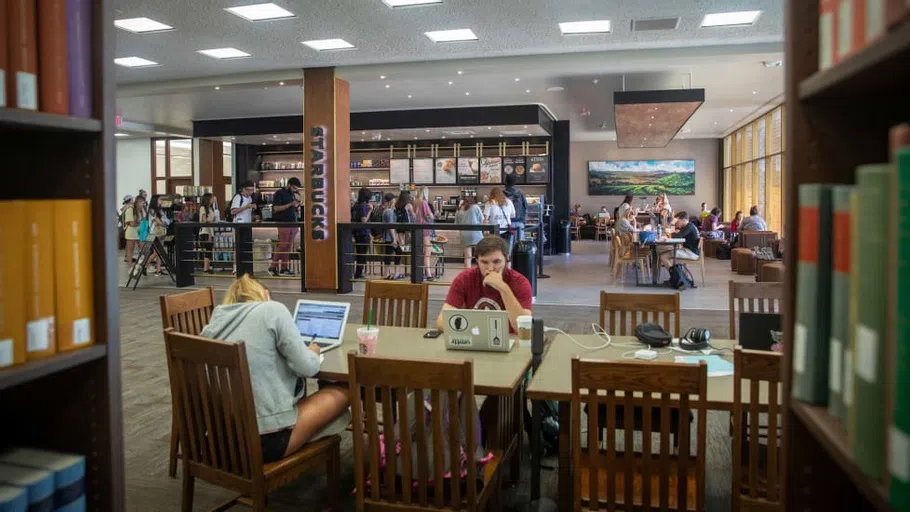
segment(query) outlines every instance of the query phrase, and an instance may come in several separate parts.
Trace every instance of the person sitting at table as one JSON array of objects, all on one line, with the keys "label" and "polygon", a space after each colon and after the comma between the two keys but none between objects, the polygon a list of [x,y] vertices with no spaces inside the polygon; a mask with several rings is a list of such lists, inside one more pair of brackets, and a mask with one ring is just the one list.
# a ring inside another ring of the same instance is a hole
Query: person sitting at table
[{"label": "person sitting at table", "polygon": [[625,211],[625,217],[619,219],[616,225],[616,229],[618,233],[635,233],[635,215],[634,211],[630,208]]},{"label": "person sitting at table", "polygon": [[744,219],[738,227],[739,231],[766,231],[768,230],[766,222],[759,214],[757,206],[752,206],[750,209],[750,216]]},{"label": "person sitting at table", "polygon": [[633,210],[632,205],[634,198],[632,194],[627,194],[624,198],[623,202],[615,209],[614,215],[614,219],[622,219],[626,217],[628,210]]},{"label": "person sitting at table", "polygon": [[300,335],[289,310],[279,302],[271,301],[268,289],[245,274],[231,284],[221,305],[214,309],[210,322],[200,333],[205,337],[232,342],[243,341],[246,349],[264,463],[275,462],[301,449],[308,442],[342,432],[347,428],[348,386],[321,383],[319,391],[307,396],[303,378],[313,378],[320,370],[319,345],[307,343]]},{"label": "person sitting at table", "polygon": [[[699,250],[699,233],[695,226],[690,222],[687,212],[681,211],[675,215],[677,231],[671,237],[684,239],[683,245],[676,250],[675,258],[679,260],[685,260],[696,261],[700,259]],[[662,246],[659,255],[661,265],[669,269],[674,264],[674,257],[673,246]]]},{"label": "person sitting at table", "polygon": [[744,219],[744,215],[742,211],[737,211],[730,225],[730,230],[731,234],[735,234],[739,231],[739,227],[742,223]]},{"label": "person sitting at table", "polygon": [[[442,309],[504,310],[508,313],[510,324],[510,332],[516,332],[518,316],[531,315],[532,301],[532,291],[528,279],[518,272],[506,267],[508,247],[508,243],[499,236],[487,235],[479,241],[474,250],[477,266],[460,272],[452,281]],[[440,313],[435,324],[440,331],[444,330],[442,310]]]},{"label": "person sitting at table", "polygon": [[707,232],[713,232],[721,229],[722,225],[720,222],[720,217],[722,212],[719,208],[715,207],[710,211],[708,216],[706,216],[702,223],[702,231]]}]

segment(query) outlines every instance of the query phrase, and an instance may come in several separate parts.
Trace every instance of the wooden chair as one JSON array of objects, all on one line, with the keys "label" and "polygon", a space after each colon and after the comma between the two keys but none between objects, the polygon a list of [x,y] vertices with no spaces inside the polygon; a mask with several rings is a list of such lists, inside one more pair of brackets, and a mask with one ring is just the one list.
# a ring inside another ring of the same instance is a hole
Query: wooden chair
[{"label": "wooden chair", "polygon": [[245,346],[243,342],[224,342],[176,332],[173,328],[164,332],[171,388],[177,405],[177,419],[184,445],[183,454],[183,488],[182,511],[192,512],[195,482],[196,478],[240,493],[212,510],[225,510],[243,498],[250,498],[254,511],[265,511],[267,494],[289,483],[318,465],[325,464],[328,473],[327,492],[331,508],[340,512],[340,437],[336,435],[307,444],[300,451],[273,463],[264,464]]},{"label": "wooden chair", "polygon": [[[699,258],[697,262],[700,264],[702,281],[702,285],[705,286],[705,270],[704,263],[706,256],[704,250],[704,238],[699,238],[699,243],[698,248]],[[689,269],[688,264],[692,262],[692,260],[679,260],[677,261],[684,265],[687,270]]]},{"label": "wooden chair", "polygon": [[758,283],[738,282],[729,280],[729,339],[738,339],[738,334],[736,328],[736,321],[738,314],[743,312],[764,313],[780,313],[783,293],[782,283],[776,282],[762,282]]},{"label": "wooden chair", "polygon": [[[173,295],[159,296],[163,329],[172,328],[178,332],[186,334],[199,335],[204,327],[208,324],[215,305],[215,298],[213,287]],[[176,406],[173,400],[173,391],[172,394],[172,425],[171,432],[168,474],[172,478],[176,478],[176,467],[179,456],[180,437],[176,419]]]},{"label": "wooden chair", "polygon": [[[470,359],[462,363],[400,360],[377,357],[363,357],[352,352],[348,355],[349,379],[354,429],[353,440],[356,499],[356,510],[417,511],[445,509],[450,510],[501,510],[500,467],[502,452],[494,452],[494,458],[486,464],[481,475],[477,471],[475,453],[479,435],[472,417],[474,408],[473,365]],[[392,396],[397,397],[399,420],[395,428],[384,428],[385,467],[381,468],[376,393],[382,397],[383,418],[392,417]],[[462,418],[472,418],[461,422],[461,428],[448,428],[448,435],[444,434],[445,410],[460,410]],[[431,442],[424,421],[424,391],[431,393]],[[465,477],[461,475],[459,450],[462,445],[460,430],[464,432]],[[400,456],[389,456],[395,454],[396,440],[401,442]],[[448,454],[450,465],[445,467],[444,454]],[[447,473],[451,475],[447,484],[444,477]],[[417,364],[420,368],[419,373],[412,370]]]},{"label": "wooden chair", "polygon": [[[572,456],[575,484],[574,510],[598,510],[601,506],[613,511],[618,504],[624,510],[705,510],[706,414],[707,365],[703,362],[697,365],[632,361],[597,361],[583,360],[576,357],[572,362],[572,381],[571,420]],[[633,393],[642,395],[634,400],[643,408],[660,410],[656,423],[650,414],[643,415],[641,453],[634,451],[633,429],[625,428],[625,420],[619,419],[615,412],[623,409],[625,419],[633,416]],[[678,454],[670,447],[671,394],[679,394],[679,420],[678,425],[679,437]],[[587,414],[587,446],[582,446],[582,419],[583,405],[592,410],[604,406],[606,413],[602,422],[599,414]],[[696,452],[690,455],[690,427],[688,419],[691,409],[697,412]],[[624,432],[624,452],[616,450],[617,428]],[[659,432],[658,453],[653,453],[651,436]],[[602,434],[606,447],[601,448],[599,438]]]},{"label": "wooden chair", "polygon": [[[679,293],[663,294],[634,294],[612,293],[602,291],[600,303],[600,324],[612,335],[627,336],[634,335],[634,328],[641,323],[649,322],[658,323],[668,332],[672,333],[674,337],[680,337],[680,310]],[[631,318],[627,324],[626,317],[627,312]],[[619,319],[619,325],[617,329],[617,315]],[[609,313],[609,326],[606,322]],[[671,328],[671,314],[673,319]]]},{"label": "wooden chair", "polygon": [[369,311],[373,310],[373,325],[385,326],[427,328],[428,285],[424,283],[420,284],[367,280],[364,299],[362,323],[366,324],[368,319]]},{"label": "wooden chair", "polygon": [[623,282],[629,265],[634,265],[637,271],[648,276],[650,272],[650,261],[647,253],[641,250],[634,244],[630,233],[619,233],[614,237],[613,242],[615,249],[613,260],[614,279],[619,276]]},{"label": "wooden chair", "polygon": [[[778,390],[781,380],[781,353],[745,350],[737,346],[734,351],[734,407],[732,416],[734,421],[733,454],[732,502],[734,511],[779,511],[781,506],[780,481],[781,458],[778,434],[779,419]],[[760,404],[760,387],[763,381],[767,383],[767,418],[766,435],[761,435],[759,420],[761,415]],[[749,382],[749,402],[743,405],[743,382],[746,378]]]},{"label": "wooden chair", "polygon": [[605,240],[607,240],[609,235],[608,230],[608,220],[610,219],[598,217],[596,221],[595,232],[595,241],[600,240],[601,236]]}]

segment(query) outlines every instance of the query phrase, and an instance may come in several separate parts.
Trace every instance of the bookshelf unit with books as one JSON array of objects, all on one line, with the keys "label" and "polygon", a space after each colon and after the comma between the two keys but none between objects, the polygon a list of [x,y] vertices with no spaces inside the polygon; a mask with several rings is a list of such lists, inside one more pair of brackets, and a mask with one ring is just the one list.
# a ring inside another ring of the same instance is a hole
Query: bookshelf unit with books
[{"label": "bookshelf unit with books", "polygon": [[[54,0],[41,6],[72,9],[63,17],[56,11],[57,28],[45,26],[45,10],[19,18],[35,21],[36,30],[2,26],[3,37],[17,32],[24,56],[17,56],[21,70],[34,72],[36,89],[30,105],[12,100],[7,86],[6,107],[0,107],[0,151],[4,156],[5,182],[0,191],[0,205],[20,207],[12,223],[4,223],[5,228],[21,229],[20,236],[37,226],[58,248],[51,254],[22,265],[20,279],[27,291],[35,281],[51,282],[50,298],[45,290],[40,302],[51,304],[56,318],[55,336],[49,338],[47,355],[38,356],[25,341],[12,342],[27,350],[26,361],[0,368],[0,456],[15,447],[31,447],[85,457],[84,495],[87,510],[125,510],[118,280],[115,181],[115,93],[113,4],[106,0]],[[7,237],[1,243],[3,275],[8,276],[15,264],[10,257],[35,257],[34,243],[14,246]],[[30,9],[36,2],[14,0],[17,9]],[[59,39],[50,45],[39,44],[47,33]],[[3,282],[4,302],[10,298],[8,282]],[[31,217],[49,219],[49,224],[32,223]],[[58,55],[47,54],[46,48],[57,48]],[[84,299],[73,294],[73,282]],[[7,76],[18,69],[11,65],[6,71]],[[76,252],[68,248],[85,241]],[[59,56],[61,43],[67,53]],[[18,299],[28,303],[25,292]],[[47,262],[39,267],[33,261]]]},{"label": "bookshelf unit with books", "polygon": [[[849,220],[839,221],[835,211],[834,230],[843,230],[857,214],[884,214],[885,218],[853,223],[852,232],[850,300],[864,305],[852,305],[843,363],[840,367],[846,414],[827,403],[839,396],[830,380],[831,394],[806,395],[801,391],[791,395],[802,376],[812,374],[822,364],[824,378],[829,379],[828,357],[836,357],[840,350],[821,350],[821,361],[803,356],[814,353],[801,346],[830,343],[830,339],[818,339],[800,323],[799,305],[800,285],[812,287],[798,270],[786,274],[784,301],[785,332],[783,500],[788,510],[908,510],[895,497],[890,468],[907,468],[907,446],[893,443],[891,429],[895,380],[894,353],[897,336],[894,296],[898,271],[897,227],[874,229],[876,225],[897,226],[901,205],[894,205],[896,168],[879,165],[894,162],[889,142],[892,128],[910,120],[910,98],[905,91],[910,72],[910,21],[905,2],[887,0],[844,2],[789,0],[785,3],[785,26],[787,187],[787,269],[796,269],[798,263],[823,261],[809,252],[821,250],[819,234],[805,230],[810,223],[805,214],[818,215],[818,210],[804,204],[798,208],[802,184],[854,185]],[[838,42],[838,31],[846,26],[861,27],[865,24],[836,18],[846,12],[866,16],[856,9],[877,7],[886,9],[881,26],[865,40],[862,33]],[[817,273],[842,272],[843,247],[834,246],[834,264],[818,264]],[[859,418],[859,402],[880,404],[880,419]],[[863,318],[870,308],[872,294],[882,301],[884,308],[873,308],[880,325]],[[871,200],[878,192],[890,209]],[[882,245],[877,251],[866,250],[859,244]],[[862,395],[875,388],[874,396]],[[868,387],[870,377],[877,388]],[[819,313],[831,317],[831,310]],[[835,12],[832,5],[843,6]]]}]

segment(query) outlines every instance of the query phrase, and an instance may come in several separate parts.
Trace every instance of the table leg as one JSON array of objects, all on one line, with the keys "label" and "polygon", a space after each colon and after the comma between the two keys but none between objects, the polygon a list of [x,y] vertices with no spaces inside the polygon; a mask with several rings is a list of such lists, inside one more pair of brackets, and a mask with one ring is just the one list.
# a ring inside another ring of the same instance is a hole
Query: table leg
[{"label": "table leg", "polygon": [[531,456],[531,500],[536,501],[540,499],[541,464],[542,456],[541,429],[542,418],[541,417],[541,404],[539,400],[532,400]]},{"label": "table leg", "polygon": [[520,480],[520,475],[523,451],[523,414],[522,407],[524,403],[523,399],[523,386],[520,385],[513,395],[511,400],[506,401],[509,408],[504,414],[512,414],[512,419],[509,423],[511,427],[511,431],[507,433],[508,437],[505,441],[507,446],[514,442],[515,447],[511,462],[510,473],[512,483],[517,484]]},{"label": "table leg", "polygon": [[571,407],[569,402],[559,402],[559,462],[558,485],[558,496],[559,510],[572,510],[574,506],[574,477],[571,458],[572,444],[574,440],[570,439],[571,429]]},{"label": "table leg", "polygon": [[659,279],[660,275],[660,271],[657,244],[651,246],[651,256],[652,278],[652,284],[657,286]]}]

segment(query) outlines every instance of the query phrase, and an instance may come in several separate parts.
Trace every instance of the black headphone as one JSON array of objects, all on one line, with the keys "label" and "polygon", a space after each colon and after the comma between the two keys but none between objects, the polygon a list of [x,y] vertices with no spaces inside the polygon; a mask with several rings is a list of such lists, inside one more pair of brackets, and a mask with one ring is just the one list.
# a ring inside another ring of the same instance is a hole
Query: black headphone
[{"label": "black headphone", "polygon": [[698,351],[706,349],[710,347],[710,341],[711,335],[709,330],[704,328],[691,328],[682,339],[680,337],[679,345],[681,349],[693,351]]}]

